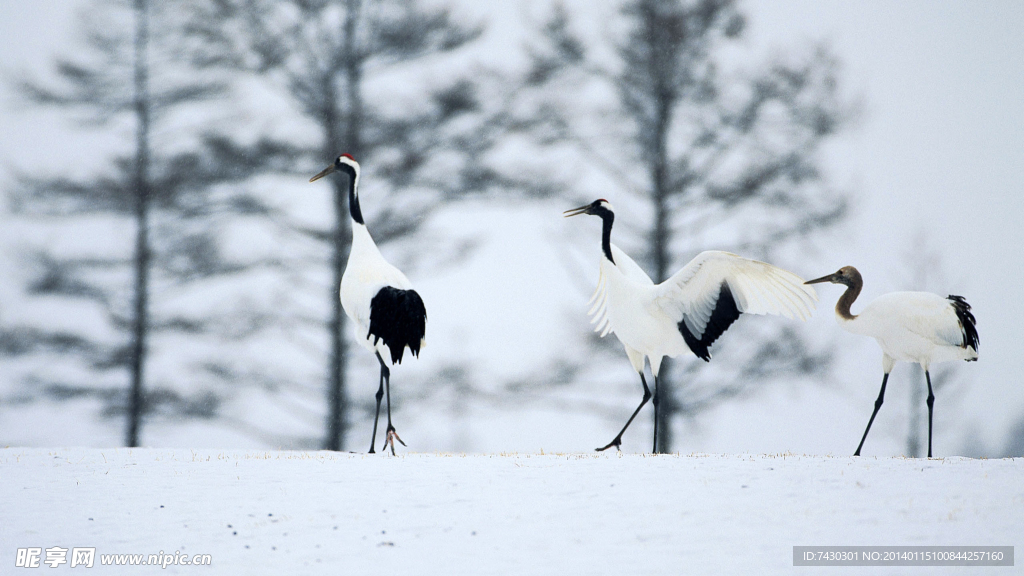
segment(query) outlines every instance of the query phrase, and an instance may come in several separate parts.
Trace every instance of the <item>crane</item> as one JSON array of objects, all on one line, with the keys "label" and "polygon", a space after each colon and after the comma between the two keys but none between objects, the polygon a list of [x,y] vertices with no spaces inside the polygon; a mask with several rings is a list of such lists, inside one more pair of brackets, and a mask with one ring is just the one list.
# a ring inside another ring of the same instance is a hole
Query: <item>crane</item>
[{"label": "crane", "polygon": [[862,290],[863,278],[854,266],[845,266],[834,273],[806,282],[812,284],[828,282],[847,286],[835,307],[837,321],[848,332],[873,337],[882,349],[883,380],[872,414],[854,455],[859,456],[868,432],[883,402],[888,377],[897,361],[920,363],[925,373],[928,390],[928,457],[932,458],[932,439],[934,395],[930,379],[929,367],[932,363],[957,360],[974,361],[978,359],[979,339],[971,307],[962,296],[950,295],[945,298],[928,292],[895,292],[882,295],[871,302],[857,315],[851,314],[851,306]]},{"label": "crane", "polygon": [[390,369],[384,356],[389,357],[391,366],[401,363],[406,346],[416,358],[425,342],[426,310],[421,298],[405,275],[384,259],[366,227],[361,211],[358,192],[360,165],[350,154],[341,154],[333,163],[310,179],[314,182],[336,171],[347,174],[349,183],[348,198],[352,232],[352,239],[348,261],[340,284],[340,299],[347,316],[353,321],[357,341],[376,355],[380,365],[380,384],[375,396],[376,409],[369,453],[373,453],[382,397],[387,396],[387,422],[386,438],[383,448],[390,446],[393,455],[395,439],[405,446],[392,424],[390,405]]},{"label": "crane", "polygon": [[632,366],[640,374],[644,398],[612,442],[596,450],[620,449],[622,435],[652,395],[644,375],[645,360],[649,362],[655,385],[653,400],[655,414],[653,452],[657,450],[658,375],[663,358],[690,353],[710,362],[710,347],[742,313],[783,315],[807,320],[817,298],[813,290],[794,274],[768,264],[721,251],[703,251],[675,274],[660,284],[655,284],[639,266],[610,240],[614,217],[612,205],[606,199],[599,199],[589,204],[563,212],[565,217],[587,214],[600,217],[603,221],[598,285],[589,304],[594,304],[589,313],[602,337],[613,331],[622,344]]}]

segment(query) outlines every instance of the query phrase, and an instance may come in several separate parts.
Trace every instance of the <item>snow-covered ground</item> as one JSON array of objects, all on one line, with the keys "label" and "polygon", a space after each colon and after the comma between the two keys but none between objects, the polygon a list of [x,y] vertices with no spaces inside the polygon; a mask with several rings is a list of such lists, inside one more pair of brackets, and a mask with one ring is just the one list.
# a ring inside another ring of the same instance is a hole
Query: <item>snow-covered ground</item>
[{"label": "snow-covered ground", "polygon": [[[1018,545],[1024,544],[1024,460],[923,459],[778,455],[495,454],[491,455],[408,454],[395,457],[344,453],[142,449],[9,449],[0,450],[0,476],[6,496],[0,510],[0,573],[15,573],[16,548],[96,547],[93,573],[255,574],[757,574],[823,570],[792,567],[793,545]],[[100,566],[103,554],[155,554],[210,554],[210,566]],[[827,568],[827,573],[925,573],[913,568]],[[985,568],[985,574],[1014,573],[1015,567]],[[958,570],[929,568],[929,574]],[[73,569],[66,563],[53,572]]]}]

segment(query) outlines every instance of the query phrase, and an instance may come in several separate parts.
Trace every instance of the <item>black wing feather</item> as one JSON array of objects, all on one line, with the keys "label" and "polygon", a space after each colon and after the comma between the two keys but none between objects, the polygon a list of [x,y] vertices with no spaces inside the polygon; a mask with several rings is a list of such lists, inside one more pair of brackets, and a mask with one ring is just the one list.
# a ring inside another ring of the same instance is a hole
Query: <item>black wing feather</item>
[{"label": "black wing feather", "polygon": [[966,301],[964,297],[950,294],[947,298],[951,303],[958,318],[962,330],[963,338],[961,347],[965,348],[972,348],[976,353],[978,350],[979,342],[979,338],[976,327],[976,321],[974,316],[971,312],[971,307]]},{"label": "black wing feather", "polygon": [[679,330],[686,343],[696,356],[706,361],[710,360],[709,348],[713,342],[725,332],[733,322],[737,320],[741,313],[738,308],[727,282],[722,282],[719,295],[714,309],[703,332],[699,338],[692,333],[686,325],[685,319],[678,323]]},{"label": "black wing feather", "polygon": [[370,307],[370,324],[367,338],[373,337],[374,345],[381,339],[390,350],[392,363],[401,363],[407,345],[413,355],[418,357],[421,343],[425,334],[426,312],[422,299],[415,290],[404,290],[385,285],[372,299]]}]

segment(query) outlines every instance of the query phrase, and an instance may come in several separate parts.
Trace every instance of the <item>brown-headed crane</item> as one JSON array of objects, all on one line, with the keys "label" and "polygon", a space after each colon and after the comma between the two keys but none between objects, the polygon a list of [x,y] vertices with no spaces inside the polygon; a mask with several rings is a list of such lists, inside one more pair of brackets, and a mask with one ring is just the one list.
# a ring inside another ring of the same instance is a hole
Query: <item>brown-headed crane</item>
[{"label": "brown-headed crane", "polygon": [[977,361],[979,341],[975,320],[970,306],[962,296],[951,295],[945,298],[928,292],[895,292],[882,295],[871,302],[857,315],[852,314],[851,307],[863,288],[863,279],[858,270],[851,266],[845,266],[834,273],[806,282],[812,284],[828,282],[845,285],[847,289],[838,300],[835,310],[837,320],[844,329],[852,333],[873,337],[882,349],[883,380],[872,414],[854,455],[859,456],[869,430],[883,402],[888,378],[897,361],[914,362],[920,364],[924,370],[928,389],[928,458],[932,457],[933,406],[935,399],[930,379],[929,367],[932,363],[957,360]]}]

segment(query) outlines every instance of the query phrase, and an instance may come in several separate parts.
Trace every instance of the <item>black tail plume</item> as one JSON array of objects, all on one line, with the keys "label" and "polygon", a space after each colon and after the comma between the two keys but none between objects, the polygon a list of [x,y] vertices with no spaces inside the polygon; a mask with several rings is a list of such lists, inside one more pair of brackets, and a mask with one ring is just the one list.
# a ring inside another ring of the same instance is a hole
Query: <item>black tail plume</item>
[{"label": "black tail plume", "polygon": [[948,299],[951,303],[958,318],[963,334],[963,342],[960,347],[967,348],[972,348],[977,354],[979,345],[979,338],[976,326],[976,320],[974,316],[971,312],[971,307],[962,296],[954,295],[949,295]]},{"label": "black tail plume", "polygon": [[401,363],[407,345],[414,356],[418,356],[422,340],[425,334],[426,312],[422,299],[415,290],[404,290],[385,285],[371,300],[370,324],[367,338],[373,337],[374,345],[381,339],[390,350],[392,363]]}]

